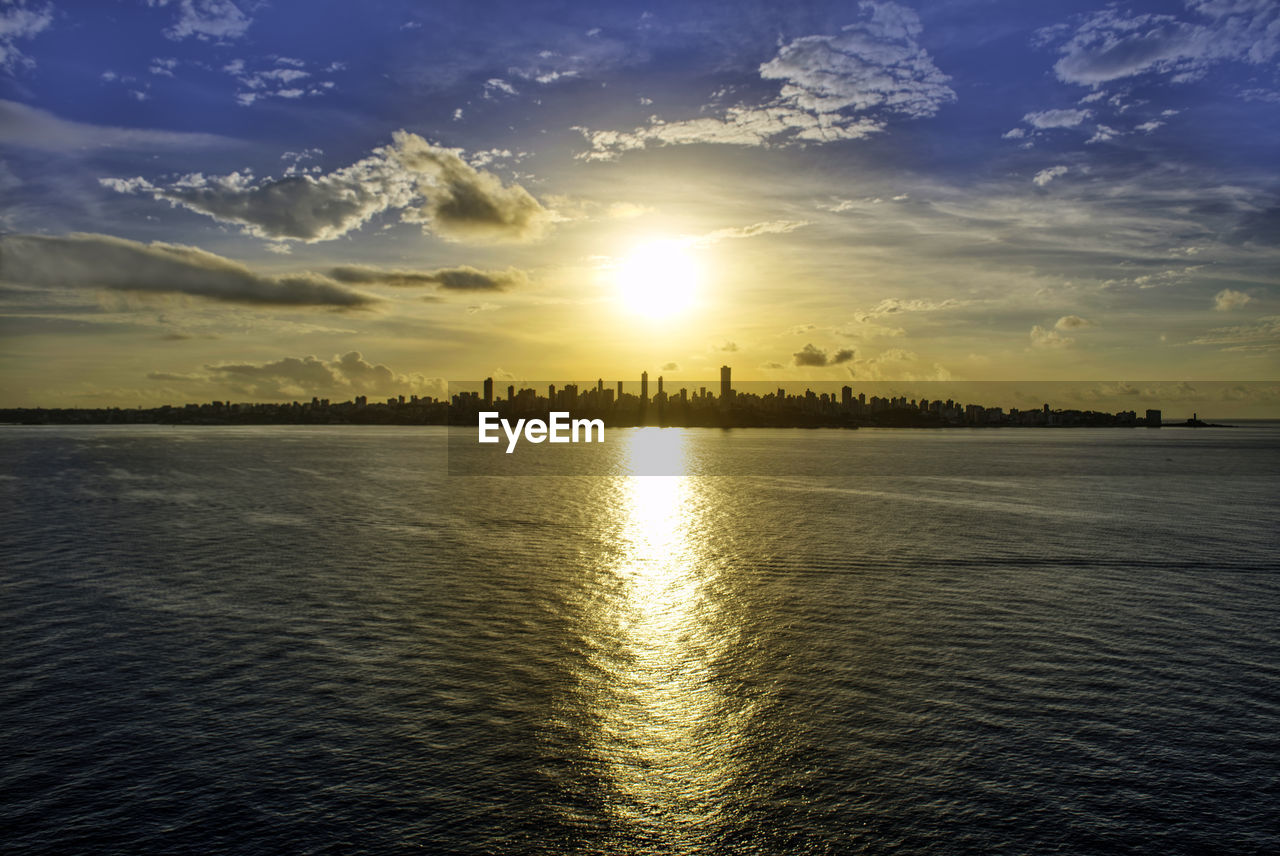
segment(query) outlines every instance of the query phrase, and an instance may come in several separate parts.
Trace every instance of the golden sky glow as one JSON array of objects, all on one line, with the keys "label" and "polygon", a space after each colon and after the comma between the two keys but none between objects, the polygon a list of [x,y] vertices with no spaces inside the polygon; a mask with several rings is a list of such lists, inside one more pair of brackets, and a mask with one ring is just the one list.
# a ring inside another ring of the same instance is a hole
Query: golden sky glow
[{"label": "golden sky glow", "polygon": [[1273,144],[1280,132],[1279,11],[1260,3],[1227,22],[1204,2],[1178,7],[1179,27],[1197,37],[1164,46],[1159,64],[1105,46],[1157,43],[1168,34],[1122,3],[1086,15],[1070,4],[995,4],[990,39],[979,46],[960,7],[937,0],[912,5],[881,0],[732,15],[693,6],[637,12],[628,4],[569,4],[553,14],[447,16],[410,3],[299,38],[283,5],[176,23],[168,6],[27,13],[0,32],[0,269],[0,403],[11,405],[124,405],[443,393],[448,380],[636,379],[640,372],[707,383],[728,363],[737,379],[783,383],[955,380],[1274,380],[1280,376],[1280,200]]}]

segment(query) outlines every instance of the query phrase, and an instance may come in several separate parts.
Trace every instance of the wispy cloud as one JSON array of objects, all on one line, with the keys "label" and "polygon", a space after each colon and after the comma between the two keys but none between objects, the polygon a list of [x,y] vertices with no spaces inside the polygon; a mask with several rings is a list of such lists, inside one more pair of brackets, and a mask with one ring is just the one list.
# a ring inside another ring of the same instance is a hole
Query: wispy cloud
[{"label": "wispy cloud", "polygon": [[146,0],[147,5],[154,7],[173,7],[177,13],[171,25],[164,30],[165,37],[178,42],[191,36],[204,41],[226,42],[244,36],[253,20],[247,15],[231,0]]},{"label": "wispy cloud", "polygon": [[34,61],[18,47],[18,42],[33,38],[49,27],[53,20],[53,8],[51,4],[30,4],[23,0],[7,3],[0,11],[0,69],[12,74],[19,66],[29,68],[34,66]]},{"label": "wispy cloud", "polygon": [[62,119],[49,112],[16,102],[0,99],[0,143],[49,151],[81,151],[110,148],[134,150],[165,149],[201,149],[237,145],[237,140],[213,134],[94,125]]}]

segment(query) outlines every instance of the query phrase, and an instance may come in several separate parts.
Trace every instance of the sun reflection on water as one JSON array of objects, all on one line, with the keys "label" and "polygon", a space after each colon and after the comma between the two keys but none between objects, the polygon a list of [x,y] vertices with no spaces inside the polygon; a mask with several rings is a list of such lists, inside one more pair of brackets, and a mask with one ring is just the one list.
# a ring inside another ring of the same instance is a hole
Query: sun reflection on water
[{"label": "sun reflection on water", "polygon": [[[611,625],[618,649],[599,699],[597,745],[610,791],[610,809],[625,840],[618,849],[638,844],[688,852],[712,842],[720,832],[726,794],[735,780],[735,747],[741,742],[741,724],[714,681],[716,661],[733,641],[723,627],[714,584],[718,569],[710,556],[707,501],[699,479],[665,474],[616,479],[616,519],[620,551],[612,572],[620,584],[608,606],[615,615],[598,619]],[[644,472],[661,456],[664,472],[684,460],[684,432],[654,429],[636,432],[626,453],[633,472]]]}]

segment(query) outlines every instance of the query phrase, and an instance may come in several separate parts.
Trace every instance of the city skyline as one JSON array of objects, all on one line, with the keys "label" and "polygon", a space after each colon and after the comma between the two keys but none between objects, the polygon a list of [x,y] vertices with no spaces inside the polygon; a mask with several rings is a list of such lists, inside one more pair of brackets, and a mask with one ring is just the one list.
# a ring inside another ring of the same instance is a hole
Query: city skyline
[{"label": "city skyline", "polygon": [[[385,404],[399,415],[387,421],[405,424],[472,424],[479,408],[502,407],[504,413],[533,413],[565,408],[594,415],[612,415],[645,423],[646,408],[653,424],[674,426],[705,424],[675,416],[675,408],[714,409],[722,415],[741,401],[740,413],[785,410],[836,417],[861,419],[890,411],[932,414],[923,422],[955,426],[1033,425],[1038,426],[1159,424],[1163,408],[1172,408],[1176,425],[1188,411],[1187,423],[1197,422],[1200,411],[1212,418],[1275,418],[1271,405],[1275,391],[1272,383],[1208,382],[1085,383],[1075,382],[1026,382],[870,381],[745,381],[734,384],[731,365],[723,365],[717,382],[680,380],[667,387],[665,376],[658,374],[651,392],[648,371],[641,371],[629,387],[626,380],[565,381],[495,380],[449,382],[430,394],[398,393],[382,398],[358,392],[346,399],[312,396],[310,400],[265,400],[170,402],[155,407],[53,408],[0,408],[0,421],[20,422],[63,421],[91,423],[113,421],[115,414],[137,411],[151,415],[146,421],[166,421],[179,412],[224,418],[234,413],[272,414],[285,421],[304,413],[349,417],[367,407],[380,408]],[[913,422],[890,418],[862,423],[913,428]],[[673,418],[665,423],[661,417],[670,402]],[[1110,421],[1085,418],[1081,415],[1118,417]]]},{"label": "city skyline", "polygon": [[629,379],[638,365],[670,384],[711,377],[728,360],[740,380],[772,383],[1050,381],[1240,382],[1279,414],[1280,333],[1280,171],[1273,154],[1280,131],[1280,8],[1269,2],[976,3],[965,0],[717,6],[697,4],[368,4],[309,16],[298,3],[193,2],[96,4],[22,0],[0,8],[0,407],[153,406],[171,402],[436,394],[454,377],[575,377],[584,366]]}]

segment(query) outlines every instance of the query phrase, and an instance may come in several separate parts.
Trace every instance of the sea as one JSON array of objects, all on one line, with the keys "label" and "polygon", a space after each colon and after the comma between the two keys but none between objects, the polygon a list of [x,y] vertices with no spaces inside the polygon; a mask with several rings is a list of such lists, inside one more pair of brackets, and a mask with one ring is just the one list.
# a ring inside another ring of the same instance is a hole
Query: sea
[{"label": "sea", "polygon": [[529,448],[509,457],[468,459],[471,433],[440,427],[0,426],[0,850],[16,854],[1155,854],[1280,853],[1280,423],[1243,423],[1233,428],[857,430],[609,429],[604,445],[557,448],[560,461],[591,455],[591,468],[566,475]]}]

